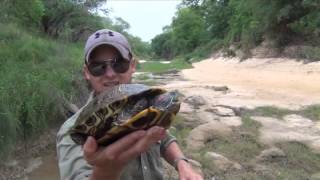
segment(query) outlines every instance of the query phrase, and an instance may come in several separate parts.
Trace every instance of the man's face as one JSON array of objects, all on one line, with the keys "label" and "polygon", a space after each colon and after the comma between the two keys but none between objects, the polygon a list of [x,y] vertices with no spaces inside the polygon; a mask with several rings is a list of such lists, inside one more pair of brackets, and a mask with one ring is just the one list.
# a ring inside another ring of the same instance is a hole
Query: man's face
[{"label": "man's face", "polygon": [[[129,67],[127,71],[123,73],[117,73],[110,65],[110,64],[107,65],[106,70],[103,74],[98,76],[94,76],[89,70],[87,65],[84,65],[84,75],[86,80],[88,80],[95,93],[99,93],[106,89],[108,87],[120,84],[130,83],[132,78],[132,75],[135,71],[135,62],[131,61],[129,65]],[[91,58],[89,60],[89,64],[92,63],[102,63],[107,60],[112,60],[119,56],[119,55],[118,51],[114,48],[115,47],[102,45],[102,46],[97,47],[91,54]]]}]

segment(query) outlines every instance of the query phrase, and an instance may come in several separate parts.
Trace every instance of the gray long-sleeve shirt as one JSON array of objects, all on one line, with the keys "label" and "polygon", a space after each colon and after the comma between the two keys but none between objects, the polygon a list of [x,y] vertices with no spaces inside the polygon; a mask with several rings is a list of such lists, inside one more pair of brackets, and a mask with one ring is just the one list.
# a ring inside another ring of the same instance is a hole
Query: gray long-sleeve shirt
[{"label": "gray long-sleeve shirt", "polygon": [[[68,130],[74,125],[75,121],[82,109],[81,109],[66,121],[61,127],[57,135],[57,148],[58,162],[60,174],[60,178],[63,180],[79,180],[88,179],[92,172],[92,168],[86,161],[83,156],[83,151],[81,146],[74,143],[68,134]],[[168,133],[165,139],[151,146],[151,147],[147,152],[143,153],[135,159],[129,162],[125,168],[121,176],[121,180],[163,180],[163,169],[160,157],[161,155],[170,143],[177,140],[173,136]],[[88,101],[92,100],[90,97]]]}]

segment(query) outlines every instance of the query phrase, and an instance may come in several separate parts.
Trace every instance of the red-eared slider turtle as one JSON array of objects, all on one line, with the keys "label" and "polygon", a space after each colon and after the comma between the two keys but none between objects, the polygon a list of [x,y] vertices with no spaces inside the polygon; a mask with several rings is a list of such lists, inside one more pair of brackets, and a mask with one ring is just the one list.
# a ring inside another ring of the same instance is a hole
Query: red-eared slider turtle
[{"label": "red-eared slider turtle", "polygon": [[140,84],[122,84],[110,88],[98,95],[83,108],[78,117],[74,125],[69,132],[71,137],[76,144],[84,144],[88,136],[93,136],[97,141],[98,145],[105,146],[110,144],[127,134],[139,129],[147,129],[155,125],[164,127],[168,129],[180,107],[180,103],[178,99],[178,93],[174,91],[170,92],[160,88],[153,88]]}]

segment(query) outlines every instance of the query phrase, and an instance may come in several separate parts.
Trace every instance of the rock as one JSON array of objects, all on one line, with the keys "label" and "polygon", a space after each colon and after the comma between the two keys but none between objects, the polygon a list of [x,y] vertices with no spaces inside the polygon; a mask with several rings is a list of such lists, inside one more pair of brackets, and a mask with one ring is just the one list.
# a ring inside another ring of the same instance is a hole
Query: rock
[{"label": "rock", "polygon": [[[193,129],[200,125],[205,124],[206,122],[196,116],[192,115],[186,116],[188,115],[184,115],[183,127],[187,127],[191,129]],[[181,130],[180,128],[177,129]]]},{"label": "rock", "polygon": [[205,99],[201,96],[191,96],[187,97],[184,101],[184,102],[191,104],[194,108],[199,109],[199,106],[205,105],[206,103]]},{"label": "rock", "polygon": [[193,167],[196,167],[201,168],[202,167],[201,163],[198,162],[198,161],[191,159],[189,159],[190,165],[191,163]]},{"label": "rock", "polygon": [[164,174],[164,179],[173,180],[179,180],[179,176],[178,173],[173,166],[172,166],[163,159],[162,158],[162,162],[164,170],[163,176]]},{"label": "rock", "polygon": [[189,159],[189,163],[192,165],[193,169],[194,170],[198,173],[203,176],[202,167],[201,163],[198,162],[198,161],[191,159]]},{"label": "rock", "polygon": [[223,171],[226,171],[231,169],[236,170],[241,170],[242,168],[242,166],[238,163],[232,161],[220,154],[213,152],[207,152],[205,155],[205,156],[209,161],[210,159],[211,166]]},{"label": "rock", "polygon": [[278,54],[279,56],[279,51],[277,49],[274,41],[269,38],[269,39],[266,38],[261,44],[261,45],[256,47],[251,50],[252,56],[252,57],[259,58],[272,58],[277,56]]},{"label": "rock", "polygon": [[180,71],[176,69],[172,69],[162,72],[157,72],[152,74],[162,75],[173,74],[178,74]]},{"label": "rock", "polygon": [[315,127],[320,130],[320,121],[319,121],[315,123]]},{"label": "rock", "polygon": [[29,161],[26,169],[25,170],[25,171],[27,174],[32,172],[32,171],[40,166],[43,162],[41,157],[38,157]]},{"label": "rock", "polygon": [[225,124],[230,127],[237,127],[242,125],[242,121],[241,117],[235,116],[231,117],[219,117],[218,119],[221,123]]},{"label": "rock", "polygon": [[19,161],[15,159],[11,159],[13,160],[10,160],[4,163],[4,166],[11,167],[17,166],[19,163]]},{"label": "rock", "polygon": [[179,113],[182,114],[191,114],[195,111],[194,110],[190,104],[186,103],[181,103],[180,109]]},{"label": "rock", "polygon": [[261,123],[262,127],[260,129],[260,134],[259,141],[264,144],[271,146],[275,146],[273,145],[280,142],[299,142],[304,144],[311,148],[315,153],[320,153],[320,142],[319,138],[320,130],[316,126],[315,122],[305,118],[298,115],[291,114],[284,117],[283,120],[269,117],[253,116],[250,118],[260,123]]},{"label": "rock", "polygon": [[311,176],[310,180],[320,180],[320,172],[319,172],[317,173],[316,173],[312,175]]},{"label": "rock", "polygon": [[235,112],[232,109],[224,107],[218,106],[211,108],[206,110],[206,111],[214,113],[219,116],[227,117],[234,116],[235,116]]},{"label": "rock", "polygon": [[[162,162],[164,169],[164,179],[173,180],[179,180],[179,175],[178,173],[173,166],[168,163],[164,160],[162,158]],[[200,174],[201,175],[203,175],[202,168],[201,170],[202,166],[199,162],[192,159],[189,159],[190,164],[192,165],[193,169],[194,170]]]},{"label": "rock", "polygon": [[257,161],[272,161],[272,160],[286,157],[286,154],[280,149],[276,147],[273,147],[262,151],[259,156],[256,157]]},{"label": "rock", "polygon": [[274,175],[277,174],[282,173],[277,170],[271,169],[271,168],[266,166],[266,165],[259,164],[255,164],[253,167],[253,169],[257,174],[261,174],[265,175],[263,177],[266,179],[271,179],[273,180],[278,178]]},{"label": "rock", "polygon": [[211,89],[215,91],[221,91],[226,92],[230,90],[227,86],[205,86],[205,88],[207,88]]},{"label": "rock", "polygon": [[299,115],[293,114],[289,114],[291,115],[287,115],[283,117],[284,121],[288,122],[289,123],[291,127],[308,127],[313,126],[314,122],[311,120],[303,117]]},{"label": "rock", "polygon": [[[233,104],[233,106],[231,106],[224,104],[214,105],[213,108],[211,108],[207,110],[209,111],[211,110],[212,112],[217,111],[217,110],[214,110],[215,108],[216,109],[218,106],[221,110],[222,108],[229,109],[231,110],[225,110],[228,111],[232,110],[232,112],[230,113],[235,114],[231,116],[240,116],[240,117],[242,116],[244,112],[248,111],[250,108],[253,109],[255,108],[253,107],[242,107],[242,105],[235,105],[235,102],[228,102]],[[213,109],[213,110],[212,110],[211,109]]]},{"label": "rock", "polygon": [[209,123],[203,124],[197,127],[190,131],[190,133],[187,139],[187,147],[188,149],[196,151],[204,147],[205,147],[205,143],[211,140],[220,136],[227,136],[231,134],[232,132],[231,128],[224,124],[220,122],[216,121],[213,121]]}]

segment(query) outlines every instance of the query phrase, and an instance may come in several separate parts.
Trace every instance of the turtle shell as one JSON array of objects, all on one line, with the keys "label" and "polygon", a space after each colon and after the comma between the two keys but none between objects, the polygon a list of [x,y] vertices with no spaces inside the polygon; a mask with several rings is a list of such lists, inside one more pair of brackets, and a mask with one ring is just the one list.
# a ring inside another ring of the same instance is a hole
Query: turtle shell
[{"label": "turtle shell", "polygon": [[147,129],[153,126],[161,126],[165,128],[169,128],[174,118],[180,107],[180,103],[178,97],[178,93],[174,91],[170,92],[160,88],[154,88],[140,84],[122,84],[110,88],[93,98],[81,111],[73,127],[69,131],[71,137],[74,142],[78,144],[84,144],[88,136],[93,136],[97,141],[98,145],[102,146],[106,146],[114,142],[124,136],[134,131],[142,129]]}]

